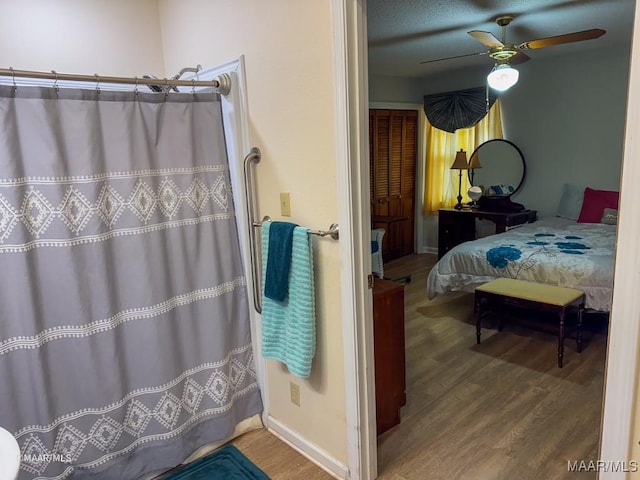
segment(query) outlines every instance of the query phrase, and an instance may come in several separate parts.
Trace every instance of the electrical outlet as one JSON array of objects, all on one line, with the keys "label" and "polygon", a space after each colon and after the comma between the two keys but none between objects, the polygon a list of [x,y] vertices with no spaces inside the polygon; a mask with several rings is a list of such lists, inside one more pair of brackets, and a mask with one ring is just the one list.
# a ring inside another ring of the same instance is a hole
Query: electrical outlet
[{"label": "electrical outlet", "polygon": [[300,398],[300,389],[299,385],[293,382],[290,382],[290,394],[291,402],[296,405],[299,406],[301,405]]},{"label": "electrical outlet", "polygon": [[290,195],[288,192],[281,192],[280,195],[281,215],[284,216],[291,216],[291,212]]}]

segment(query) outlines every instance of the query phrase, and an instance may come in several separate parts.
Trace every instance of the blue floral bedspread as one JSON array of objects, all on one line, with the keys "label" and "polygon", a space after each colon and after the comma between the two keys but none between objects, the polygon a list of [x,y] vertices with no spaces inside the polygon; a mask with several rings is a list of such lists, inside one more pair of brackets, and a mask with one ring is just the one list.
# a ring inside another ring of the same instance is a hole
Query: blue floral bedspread
[{"label": "blue floral bedspread", "polygon": [[430,299],[448,291],[460,291],[473,292],[475,287],[499,277],[505,277],[576,288],[586,292],[586,308],[603,311],[610,311],[613,280],[613,259],[616,226],[600,224],[582,224],[559,218],[551,218],[516,228],[507,232],[464,243],[447,252],[432,269],[428,278],[428,295]]}]

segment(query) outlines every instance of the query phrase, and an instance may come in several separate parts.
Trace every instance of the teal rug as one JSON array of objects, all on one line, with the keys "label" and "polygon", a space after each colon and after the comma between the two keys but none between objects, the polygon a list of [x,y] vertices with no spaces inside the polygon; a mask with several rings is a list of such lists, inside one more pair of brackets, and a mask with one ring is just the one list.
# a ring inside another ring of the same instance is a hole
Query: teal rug
[{"label": "teal rug", "polygon": [[232,445],[227,445],[213,453],[191,463],[161,478],[162,480],[270,480],[268,476],[256,466],[235,447]]}]

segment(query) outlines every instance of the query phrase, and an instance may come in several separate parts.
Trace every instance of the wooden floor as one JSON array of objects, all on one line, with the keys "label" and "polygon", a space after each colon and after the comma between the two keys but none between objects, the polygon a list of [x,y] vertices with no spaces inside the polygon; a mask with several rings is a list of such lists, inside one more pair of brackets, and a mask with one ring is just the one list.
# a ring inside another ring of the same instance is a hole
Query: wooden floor
[{"label": "wooden floor", "polygon": [[265,429],[261,429],[248,432],[232,441],[235,446],[256,465],[261,469],[273,480],[334,480],[332,476],[290,447]]},{"label": "wooden floor", "polygon": [[591,316],[585,337],[587,342],[582,354],[576,353],[574,340],[565,342],[565,368],[557,368],[557,336],[532,330],[528,327],[507,322],[503,331],[498,333],[494,326],[483,329],[482,344],[476,345],[472,294],[452,293],[439,296],[429,302],[426,297],[426,274],[436,256],[420,255],[385,264],[385,276],[400,276],[404,270],[413,270],[412,280],[405,288],[405,321],[407,384],[407,405],[403,407],[401,424],[378,438],[379,478],[392,480],[453,479],[483,480],[596,478],[595,473],[568,473],[566,461],[597,460],[606,346],[606,319]]},{"label": "wooden floor", "polygon": [[[575,353],[575,342],[568,340],[565,346],[565,367],[557,369],[556,338],[553,334],[534,331],[527,327],[507,323],[500,334],[490,325],[483,331],[482,344],[476,346],[472,294],[444,294],[429,302],[426,297],[426,276],[435,259],[434,255],[416,255],[385,264],[385,277],[395,277],[411,274],[413,279],[405,286],[405,305],[407,385],[407,405],[403,407],[401,424],[378,438],[379,478],[385,480],[538,480],[549,480],[569,478],[596,479],[595,473],[568,473],[567,461],[595,460],[597,456],[606,345],[606,329],[602,318],[590,318],[583,353]],[[258,430],[244,435],[232,442],[273,479],[325,480],[333,478],[265,430]]]}]

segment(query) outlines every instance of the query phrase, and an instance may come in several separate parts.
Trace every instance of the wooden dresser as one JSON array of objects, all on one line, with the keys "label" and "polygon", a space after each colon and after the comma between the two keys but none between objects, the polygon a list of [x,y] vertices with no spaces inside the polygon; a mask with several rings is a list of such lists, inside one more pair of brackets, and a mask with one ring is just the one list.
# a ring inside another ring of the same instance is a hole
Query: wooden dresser
[{"label": "wooden dresser", "polygon": [[404,321],[404,284],[383,279],[375,278],[373,292],[374,340],[376,405],[377,413],[377,434],[379,435],[396,425],[400,423],[400,408],[406,403],[405,350]]}]

